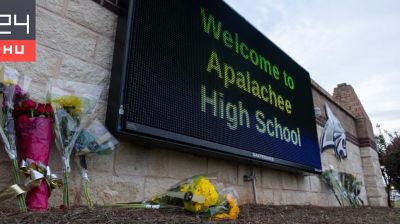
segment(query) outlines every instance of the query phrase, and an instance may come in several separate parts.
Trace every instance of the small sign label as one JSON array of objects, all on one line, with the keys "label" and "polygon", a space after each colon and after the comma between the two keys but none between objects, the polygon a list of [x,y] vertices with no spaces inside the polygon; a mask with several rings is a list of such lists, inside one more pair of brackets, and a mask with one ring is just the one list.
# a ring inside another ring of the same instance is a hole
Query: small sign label
[{"label": "small sign label", "polygon": [[36,43],[35,39],[36,21],[36,13],[35,9],[36,5],[36,0],[0,0],[1,7],[0,8],[0,62],[28,62],[36,60]]}]

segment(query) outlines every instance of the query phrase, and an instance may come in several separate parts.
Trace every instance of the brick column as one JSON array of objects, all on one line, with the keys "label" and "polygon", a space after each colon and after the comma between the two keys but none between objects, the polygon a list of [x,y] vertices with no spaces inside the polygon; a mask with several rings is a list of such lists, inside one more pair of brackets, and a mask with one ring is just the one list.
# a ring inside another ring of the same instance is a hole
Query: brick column
[{"label": "brick column", "polygon": [[334,89],[333,98],[337,101],[355,117],[358,141],[360,146],[360,151],[362,162],[366,191],[367,191],[368,203],[371,206],[387,206],[386,194],[382,177],[378,155],[376,151],[376,146],[374,138],[373,128],[370,120],[352,86],[345,83],[340,84]]}]

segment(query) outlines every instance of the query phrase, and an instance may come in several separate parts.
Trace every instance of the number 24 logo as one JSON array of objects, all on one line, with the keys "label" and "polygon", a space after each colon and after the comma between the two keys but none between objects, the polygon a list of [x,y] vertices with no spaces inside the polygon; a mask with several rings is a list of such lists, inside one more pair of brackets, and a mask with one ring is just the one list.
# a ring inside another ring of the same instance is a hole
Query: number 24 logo
[{"label": "number 24 logo", "polygon": [[[29,30],[29,15],[30,14],[26,15],[26,22],[17,22],[17,15],[14,14],[13,18],[13,22],[12,19],[12,15],[10,14],[0,14],[0,19],[3,18],[7,18],[7,22],[0,22],[0,26],[13,26],[11,25],[18,26],[25,26],[26,28],[26,34],[28,35],[30,31]],[[10,31],[0,31],[0,35],[2,34],[11,35],[12,32]]]}]

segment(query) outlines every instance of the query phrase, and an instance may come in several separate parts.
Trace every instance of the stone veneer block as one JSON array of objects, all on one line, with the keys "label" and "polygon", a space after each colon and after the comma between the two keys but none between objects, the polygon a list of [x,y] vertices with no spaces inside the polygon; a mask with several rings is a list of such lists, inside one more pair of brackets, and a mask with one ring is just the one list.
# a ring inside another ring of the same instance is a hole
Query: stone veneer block
[{"label": "stone veneer block", "polygon": [[262,204],[271,205],[275,205],[274,200],[274,190],[268,189],[262,189],[260,193],[260,196],[258,196],[258,203]]},{"label": "stone veneer block", "polygon": [[283,172],[282,179],[282,188],[286,190],[298,190],[297,174],[291,173],[289,173]]},{"label": "stone veneer block", "polygon": [[321,202],[321,193],[311,192],[309,193],[308,194],[308,198],[310,199],[308,199],[311,205],[315,205],[320,206]]},{"label": "stone veneer block", "polygon": [[[63,168],[63,164],[60,151],[58,149],[55,144],[56,143],[52,143],[52,148],[50,152],[50,157],[48,166],[49,165],[50,167],[52,172],[61,173],[62,173]],[[71,163],[75,162],[74,161],[72,157],[71,159]]]},{"label": "stone veneer block", "polygon": [[214,174],[214,172],[217,176],[219,181],[221,181],[229,186],[230,185],[237,185],[238,183],[238,167],[235,162],[227,160],[223,160],[219,159],[209,158],[208,161],[208,166],[207,173],[210,174]]},{"label": "stone veneer block", "polygon": [[99,85],[100,88],[103,89],[103,84],[106,78],[110,78],[110,71],[103,68],[99,66],[88,63],[79,59],[77,59],[71,56],[65,56],[60,69],[60,77],[63,79],[91,84]]},{"label": "stone veneer block", "polygon": [[256,186],[260,188],[262,185],[261,168],[259,167],[241,164],[241,165],[238,166],[238,177],[237,175],[238,181],[238,185],[249,186],[251,187],[252,186],[252,182],[250,181],[244,181],[244,176],[246,175],[250,175],[251,173],[251,168],[253,168],[255,173],[256,179]]},{"label": "stone veneer block", "polygon": [[[55,77],[58,72],[58,67],[61,61],[62,54],[49,48],[39,44],[37,44],[37,48],[36,61],[34,62],[22,62],[16,63],[10,62],[8,63],[4,63],[4,65],[9,66],[17,70],[22,74],[27,75],[33,79],[34,81],[39,82],[44,86],[47,82],[47,78]],[[39,90],[43,93],[43,88]]]},{"label": "stone veneer block", "polygon": [[168,170],[169,170],[169,177],[178,178],[180,178],[178,179],[190,177],[194,175],[205,174],[207,173],[207,158],[202,156],[194,155],[187,153],[178,152],[170,151],[170,158]]},{"label": "stone veneer block", "polygon": [[374,175],[365,175],[364,180],[366,185],[371,186],[377,186],[376,180],[376,176]]},{"label": "stone veneer block", "polygon": [[89,61],[93,60],[97,36],[92,32],[83,27],[68,21],[61,17],[60,17],[39,7],[37,8],[36,29],[36,37],[37,43],[47,46],[57,51],[60,51],[78,58]]},{"label": "stone veneer block", "polygon": [[323,185],[322,180],[318,177],[320,176],[314,175],[313,175],[309,177],[310,181],[310,191],[313,192],[321,192],[322,188],[321,184],[322,185]]},{"label": "stone veneer block", "polygon": [[[89,172],[94,171],[99,172],[106,173],[109,175],[113,175],[114,173],[114,153],[110,154],[104,155],[97,155],[95,154],[86,156],[86,159]],[[79,161],[79,157],[75,157],[77,158],[75,159]]]},{"label": "stone veneer block", "polygon": [[104,123],[105,121],[106,114],[107,110],[107,102],[103,101],[104,100],[99,100],[97,104],[94,112],[92,112],[96,114],[94,116],[100,121]]},{"label": "stone veneer block", "polygon": [[[240,204],[244,204],[255,203],[253,193],[252,187],[250,186],[233,186],[236,191],[238,194],[239,198],[238,203]],[[263,193],[262,189],[258,188],[257,189],[257,200],[260,201],[264,199],[260,199],[264,196]]]},{"label": "stone veneer block", "polygon": [[298,190],[308,192],[311,190],[310,183],[310,176],[300,175],[302,174],[298,175],[297,174],[297,178]]},{"label": "stone veneer block", "polygon": [[96,64],[101,66],[107,69],[111,69],[112,65],[114,46],[114,40],[112,39],[107,38],[103,37],[99,37],[97,40],[96,48],[94,58]]},{"label": "stone veneer block", "polygon": [[1,169],[0,176],[0,184],[4,187],[0,187],[0,189],[2,189],[9,186],[13,183],[12,170],[12,165],[10,161],[3,161],[5,162],[0,162],[0,171]]},{"label": "stone veneer block", "polygon": [[372,163],[369,158],[363,158],[363,163],[367,165],[364,165],[363,170],[364,168],[364,174],[367,175],[372,175],[376,174],[376,168]]},{"label": "stone veneer block", "polygon": [[308,197],[308,193],[296,191],[286,190],[282,190],[281,192],[281,196],[282,204],[289,205],[306,205],[310,204],[310,198]]},{"label": "stone veneer block", "polygon": [[374,187],[367,187],[367,196],[371,198],[372,197],[380,197],[384,196],[378,187],[378,186]]},{"label": "stone veneer block", "polygon": [[385,197],[369,197],[369,201],[371,205],[375,205],[375,206],[379,205],[380,206],[388,206],[387,199],[386,201]]},{"label": "stone veneer block", "polygon": [[371,148],[367,147],[362,147],[364,148],[360,148],[360,155],[362,158],[367,157],[371,157],[373,154],[375,152],[369,149]]},{"label": "stone veneer block", "polygon": [[171,151],[170,150],[154,148],[148,148],[140,151],[139,155],[139,159],[143,161],[143,165],[145,166],[145,170],[146,176],[163,177],[168,177],[169,173],[169,165],[170,155]]},{"label": "stone veneer block", "polygon": [[268,168],[262,168],[262,187],[264,188],[277,189],[281,189],[282,187],[282,171],[272,169]]},{"label": "stone veneer block", "polygon": [[118,16],[112,12],[100,6],[96,3],[92,1],[84,0],[69,0],[66,16],[72,20],[94,31],[103,35],[111,38],[115,36],[115,31]]},{"label": "stone veneer block", "polygon": [[117,176],[145,175],[146,173],[146,165],[145,167],[146,162],[140,154],[146,151],[146,149],[135,145],[129,142],[121,141],[119,146],[115,153],[116,153],[116,157],[114,167],[115,165],[115,172]]},{"label": "stone veneer block", "polygon": [[0,141],[0,163],[3,162],[8,162],[10,161],[8,155],[4,149],[4,145],[3,141]]},{"label": "stone veneer block", "polygon": [[[93,199],[96,204],[104,205],[105,204],[112,204],[120,202],[128,202],[144,200],[145,178],[141,176],[136,176],[110,177],[109,175],[105,175],[104,173],[99,172],[91,175],[92,176],[90,185]],[[85,201],[84,197],[82,200]],[[108,183],[110,184],[103,184]]]},{"label": "stone veneer block", "polygon": [[64,6],[65,0],[36,0],[36,3],[37,5],[47,9],[56,13],[62,15],[64,10]]},{"label": "stone veneer block", "polygon": [[155,195],[163,192],[170,188],[172,186],[176,184],[181,180],[177,179],[167,178],[159,177],[146,177],[145,179],[145,183],[144,190],[145,188],[144,197],[145,195],[144,199],[149,199],[153,196]]}]

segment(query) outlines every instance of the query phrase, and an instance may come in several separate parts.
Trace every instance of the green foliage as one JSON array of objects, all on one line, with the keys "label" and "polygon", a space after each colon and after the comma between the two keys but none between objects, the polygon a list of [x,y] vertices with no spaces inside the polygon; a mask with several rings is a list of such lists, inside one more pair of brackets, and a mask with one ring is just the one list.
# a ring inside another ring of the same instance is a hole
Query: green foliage
[{"label": "green foliage", "polygon": [[390,139],[390,143],[387,146],[385,151],[381,157],[380,161],[381,163],[385,168],[386,173],[388,177],[390,185],[396,188],[396,189],[400,189],[400,136],[399,136],[396,131],[394,134],[389,134]]},{"label": "green foliage", "polygon": [[[400,137],[398,132],[389,133],[388,131],[384,131],[383,135],[381,131],[379,125],[375,126],[379,129],[379,135],[375,136],[376,141],[377,145],[377,149],[381,166],[382,174],[385,180],[388,196],[390,193],[391,187],[394,187],[396,189],[400,189]],[[389,204],[390,202],[388,197]]]}]

